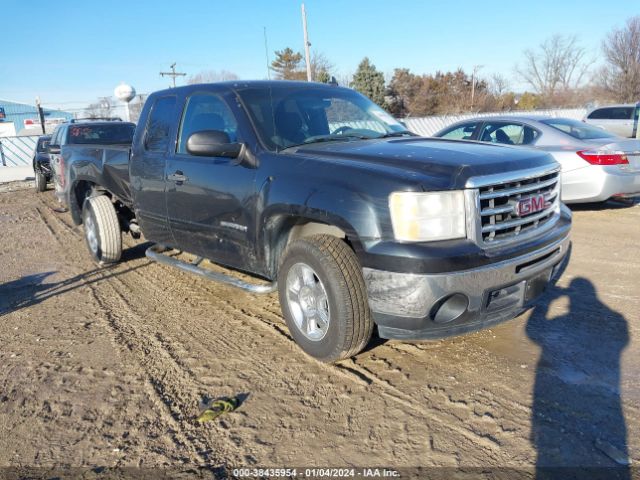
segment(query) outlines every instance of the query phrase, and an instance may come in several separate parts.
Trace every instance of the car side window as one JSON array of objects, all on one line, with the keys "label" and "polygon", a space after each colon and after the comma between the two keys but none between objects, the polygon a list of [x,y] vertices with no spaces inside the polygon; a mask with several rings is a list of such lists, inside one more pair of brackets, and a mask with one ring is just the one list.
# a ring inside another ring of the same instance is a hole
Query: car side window
[{"label": "car side window", "polygon": [[165,152],[169,143],[169,136],[172,118],[176,100],[176,96],[165,96],[157,99],[154,104],[149,115],[146,129],[144,145],[146,150],[156,152]]},{"label": "car side window", "polygon": [[478,122],[469,122],[452,128],[444,132],[440,137],[450,139],[459,139],[464,140],[471,139],[478,125]]},{"label": "car side window", "polygon": [[182,154],[187,154],[186,146],[188,138],[195,132],[207,130],[214,130],[221,131],[227,134],[230,143],[234,143],[238,141],[237,135],[238,125],[236,119],[227,104],[217,95],[208,93],[192,94],[188,100],[183,114],[178,138],[177,153]]},{"label": "car side window", "polygon": [[529,126],[518,123],[496,122],[492,122],[485,125],[480,136],[480,140],[486,142],[510,145],[527,145],[533,143],[539,135],[538,131]]},{"label": "car side window", "polygon": [[632,107],[608,107],[595,110],[589,115],[588,119],[624,120],[628,120],[633,118],[634,108]]}]

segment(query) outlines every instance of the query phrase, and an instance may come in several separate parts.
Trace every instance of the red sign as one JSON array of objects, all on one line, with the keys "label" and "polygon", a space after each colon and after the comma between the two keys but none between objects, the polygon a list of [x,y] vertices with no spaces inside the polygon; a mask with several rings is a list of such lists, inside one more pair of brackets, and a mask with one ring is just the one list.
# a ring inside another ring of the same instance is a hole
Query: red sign
[{"label": "red sign", "polygon": [[537,195],[525,198],[518,201],[515,206],[515,211],[516,215],[523,216],[527,215],[544,210],[548,205],[545,198],[546,197],[542,194]]}]

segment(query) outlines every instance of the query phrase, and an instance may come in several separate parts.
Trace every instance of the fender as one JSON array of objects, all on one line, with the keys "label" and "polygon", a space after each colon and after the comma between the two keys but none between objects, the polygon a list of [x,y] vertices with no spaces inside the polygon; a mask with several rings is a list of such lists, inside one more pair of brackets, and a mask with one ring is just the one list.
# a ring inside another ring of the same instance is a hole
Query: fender
[{"label": "fender", "polygon": [[258,214],[256,220],[256,233],[257,258],[264,267],[267,278],[274,278],[277,269],[279,257],[286,245],[289,233],[294,226],[310,222],[336,227],[344,232],[346,239],[357,254],[363,251],[363,242],[375,241],[383,238],[386,226],[390,221],[386,204],[382,205],[366,194],[335,182],[320,182],[312,184],[301,184],[298,176],[296,184],[293,178],[281,178],[277,180],[270,177],[265,180],[258,194]]}]

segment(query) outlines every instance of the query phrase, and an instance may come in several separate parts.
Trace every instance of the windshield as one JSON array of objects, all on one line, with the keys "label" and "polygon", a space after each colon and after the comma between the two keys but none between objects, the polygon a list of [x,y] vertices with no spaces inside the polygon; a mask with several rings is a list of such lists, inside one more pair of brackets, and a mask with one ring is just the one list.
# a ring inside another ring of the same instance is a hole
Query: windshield
[{"label": "windshield", "polygon": [[270,87],[251,87],[237,91],[244,103],[262,141],[270,149],[276,151],[293,146],[324,141],[345,141],[357,139],[374,138],[406,132],[406,128],[389,114],[365,97],[352,90],[334,87],[302,87],[283,84]]},{"label": "windshield", "polygon": [[133,137],[135,125],[128,123],[112,123],[108,124],[84,125],[69,126],[68,141],[69,144],[131,144]]},{"label": "windshield", "polygon": [[561,118],[553,118],[555,119],[541,120],[541,122],[559,130],[577,139],[584,140],[606,138],[615,138],[616,136],[604,130],[576,120]]}]

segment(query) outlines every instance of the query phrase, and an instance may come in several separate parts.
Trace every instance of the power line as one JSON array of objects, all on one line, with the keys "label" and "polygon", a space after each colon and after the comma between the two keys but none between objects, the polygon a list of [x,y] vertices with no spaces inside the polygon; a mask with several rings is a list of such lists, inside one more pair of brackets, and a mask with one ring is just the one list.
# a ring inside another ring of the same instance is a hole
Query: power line
[{"label": "power line", "polygon": [[175,62],[170,66],[171,72],[160,72],[160,75],[164,77],[164,76],[168,76],[172,77],[173,85],[174,89],[176,86],[176,77],[181,76],[186,76],[186,73],[178,72],[176,72],[175,65],[176,67],[176,62]]}]

